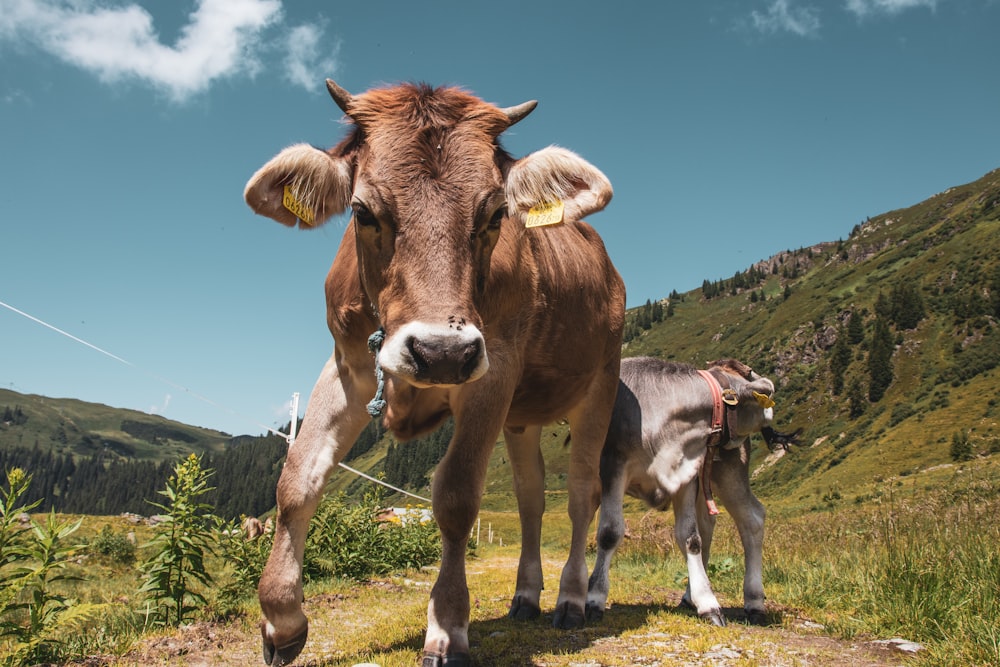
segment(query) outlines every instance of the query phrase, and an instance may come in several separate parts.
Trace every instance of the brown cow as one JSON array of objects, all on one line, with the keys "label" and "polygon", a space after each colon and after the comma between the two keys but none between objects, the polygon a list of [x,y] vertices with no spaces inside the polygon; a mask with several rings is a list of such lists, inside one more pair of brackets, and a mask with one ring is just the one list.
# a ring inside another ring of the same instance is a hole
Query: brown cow
[{"label": "brown cow", "polygon": [[[327,152],[299,144],[283,150],[252,177],[244,195],[253,209],[288,226],[318,224],[350,207],[353,214],[326,281],[327,319],[335,347],[313,390],[300,435],[290,451],[277,488],[278,513],[273,550],[259,584],[265,661],[278,665],[292,661],[306,642],[307,620],[302,611],[301,567],[306,532],[327,478],[369,420],[366,403],[402,441],[429,431],[453,414],[456,433],[433,478],[433,511],[443,539],[441,569],[430,596],[423,665],[469,664],[469,594],[465,573],[466,543],[481,500],[488,461],[499,433],[504,432],[522,524],[522,551],[510,616],[525,619],[538,617],[541,586],[540,536],[544,499],[544,473],[539,444],[542,425],[566,416],[574,432],[568,486],[573,534],[554,617],[554,626],[568,628],[583,624],[587,590],[586,533],[599,501],[599,457],[617,389],[625,289],[597,233],[580,218],[603,209],[613,192],[603,173],[570,151],[552,146],[515,160],[498,145],[499,134],[534,110],[535,101],[502,110],[458,89],[406,84],[353,96],[328,79],[328,90],[353,127],[346,138]],[[544,209],[552,226],[525,226],[538,218]]]}]

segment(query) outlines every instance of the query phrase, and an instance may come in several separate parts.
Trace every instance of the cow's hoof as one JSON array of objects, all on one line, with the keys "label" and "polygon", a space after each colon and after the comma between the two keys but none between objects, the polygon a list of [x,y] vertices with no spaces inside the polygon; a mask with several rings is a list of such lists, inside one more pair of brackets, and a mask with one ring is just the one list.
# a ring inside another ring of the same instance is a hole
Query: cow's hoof
[{"label": "cow's hoof", "polygon": [[308,634],[308,627],[290,641],[282,646],[276,647],[273,641],[268,637],[263,623],[262,625],[262,648],[264,663],[272,667],[280,667],[292,663],[302,650],[306,642]]},{"label": "cow's hoof", "polygon": [[572,606],[569,602],[565,602],[558,605],[555,611],[553,622],[553,627],[559,629],[568,630],[582,628],[585,624],[585,614],[583,608]]},{"label": "cow's hoof", "polygon": [[444,656],[433,654],[425,653],[422,658],[421,667],[471,667],[473,663],[469,654],[463,653],[449,654]]},{"label": "cow's hoof", "polygon": [[522,621],[529,621],[537,619],[540,615],[541,611],[539,607],[533,603],[528,601],[519,595],[515,595],[512,601],[508,616],[511,619]]},{"label": "cow's hoof", "polygon": [[587,603],[585,610],[585,618],[587,623],[593,623],[600,622],[603,618],[604,612],[605,610],[603,605],[599,605],[592,603]]},{"label": "cow's hoof", "polygon": [[768,622],[766,613],[764,610],[754,609],[748,609],[746,612],[746,622],[752,625],[762,626],[767,625]]},{"label": "cow's hoof", "polygon": [[720,609],[714,609],[699,615],[701,619],[709,621],[713,625],[719,627],[726,627],[726,621]]}]

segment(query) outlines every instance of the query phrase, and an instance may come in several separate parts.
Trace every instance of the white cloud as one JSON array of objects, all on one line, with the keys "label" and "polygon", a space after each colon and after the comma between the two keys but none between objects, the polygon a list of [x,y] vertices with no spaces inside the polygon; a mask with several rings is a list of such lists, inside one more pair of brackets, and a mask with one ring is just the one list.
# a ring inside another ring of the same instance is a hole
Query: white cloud
[{"label": "white cloud", "polygon": [[789,0],[775,0],[764,12],[752,11],[751,16],[751,23],[754,28],[763,33],[770,34],[782,31],[786,31],[803,37],[816,35],[820,27],[820,22],[817,10],[811,7],[798,7],[792,6]]},{"label": "white cloud", "polygon": [[323,54],[321,42],[324,30],[311,25],[301,25],[291,30],[286,37],[286,55],[284,61],[286,74],[291,82],[309,90],[321,89],[325,78],[333,76],[337,66],[336,56],[340,46],[336,43]]},{"label": "white cloud", "polygon": [[[0,39],[32,44],[67,62],[95,74],[107,83],[133,79],[144,81],[165,92],[174,100],[180,102],[208,89],[214,81],[244,73],[252,74],[260,69],[260,36],[263,30],[281,20],[281,0],[199,0],[174,45],[166,45],[161,42],[149,12],[135,4],[110,7],[95,0],[0,0]],[[303,51],[300,60],[309,55]]]},{"label": "white cloud", "polygon": [[924,7],[934,10],[937,4],[937,0],[846,0],[846,9],[861,18],[876,14],[897,14],[903,11],[919,7]]}]

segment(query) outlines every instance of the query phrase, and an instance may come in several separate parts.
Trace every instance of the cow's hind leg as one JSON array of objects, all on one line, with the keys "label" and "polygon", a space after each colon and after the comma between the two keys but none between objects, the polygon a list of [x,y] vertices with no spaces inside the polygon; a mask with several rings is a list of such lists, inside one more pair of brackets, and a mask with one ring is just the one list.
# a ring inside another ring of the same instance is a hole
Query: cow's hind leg
[{"label": "cow's hind leg", "polygon": [[587,565],[585,560],[589,526],[600,501],[601,488],[599,475],[600,457],[607,432],[618,386],[618,365],[613,363],[613,368],[595,378],[584,401],[578,404],[568,415],[572,435],[568,484],[568,510],[572,525],[570,553],[561,575],[559,594],[553,620],[554,628],[571,629],[584,626],[588,578]]},{"label": "cow's hind leg", "polygon": [[718,600],[711,589],[702,555],[702,540],[698,528],[698,521],[696,516],[698,497],[698,484],[696,479],[678,490],[674,498],[675,525],[674,530],[675,539],[681,553],[685,555],[688,571],[688,601],[695,609],[701,618],[708,620],[715,625],[722,626],[726,624]]},{"label": "cow's hind leg", "polygon": [[540,594],[543,587],[543,577],[540,553],[541,528],[545,502],[544,493],[544,463],[540,449],[541,426],[530,426],[525,428],[504,428],[504,434],[507,451],[511,464],[521,526],[522,542],[515,592],[510,606],[509,617],[520,620],[534,620],[540,615]]},{"label": "cow's hind leg", "polygon": [[264,661],[270,665],[284,665],[293,661],[305,644],[308,631],[308,622],[302,610],[303,593],[301,576],[305,541],[310,521],[318,505],[325,482],[336,463],[345,455],[369,420],[364,408],[364,399],[354,393],[368,389],[367,385],[358,388],[349,378],[349,373],[332,358],[324,368],[313,390],[300,434],[288,453],[277,487],[277,516],[272,550],[259,582],[258,595],[264,618],[261,624]]},{"label": "cow's hind leg", "polygon": [[625,533],[625,524],[623,514],[623,504],[625,488],[625,476],[624,465],[615,457],[609,456],[606,450],[601,462],[601,477],[602,491],[599,523],[597,533],[597,555],[593,572],[589,580],[585,615],[588,622],[600,621],[603,617],[609,592],[609,571],[611,560]]}]

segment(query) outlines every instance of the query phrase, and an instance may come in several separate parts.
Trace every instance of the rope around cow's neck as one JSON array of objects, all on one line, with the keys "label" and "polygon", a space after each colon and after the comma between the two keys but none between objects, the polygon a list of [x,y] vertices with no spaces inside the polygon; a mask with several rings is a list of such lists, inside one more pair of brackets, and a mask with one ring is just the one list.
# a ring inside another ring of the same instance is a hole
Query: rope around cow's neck
[{"label": "rope around cow's neck", "polygon": [[375,373],[377,385],[374,397],[366,406],[369,415],[373,418],[379,417],[383,412],[386,406],[386,402],[383,398],[384,387],[385,385],[383,371],[379,363],[378,356],[383,342],[385,338],[385,332],[384,328],[380,327],[368,337],[368,348],[375,357]]}]

